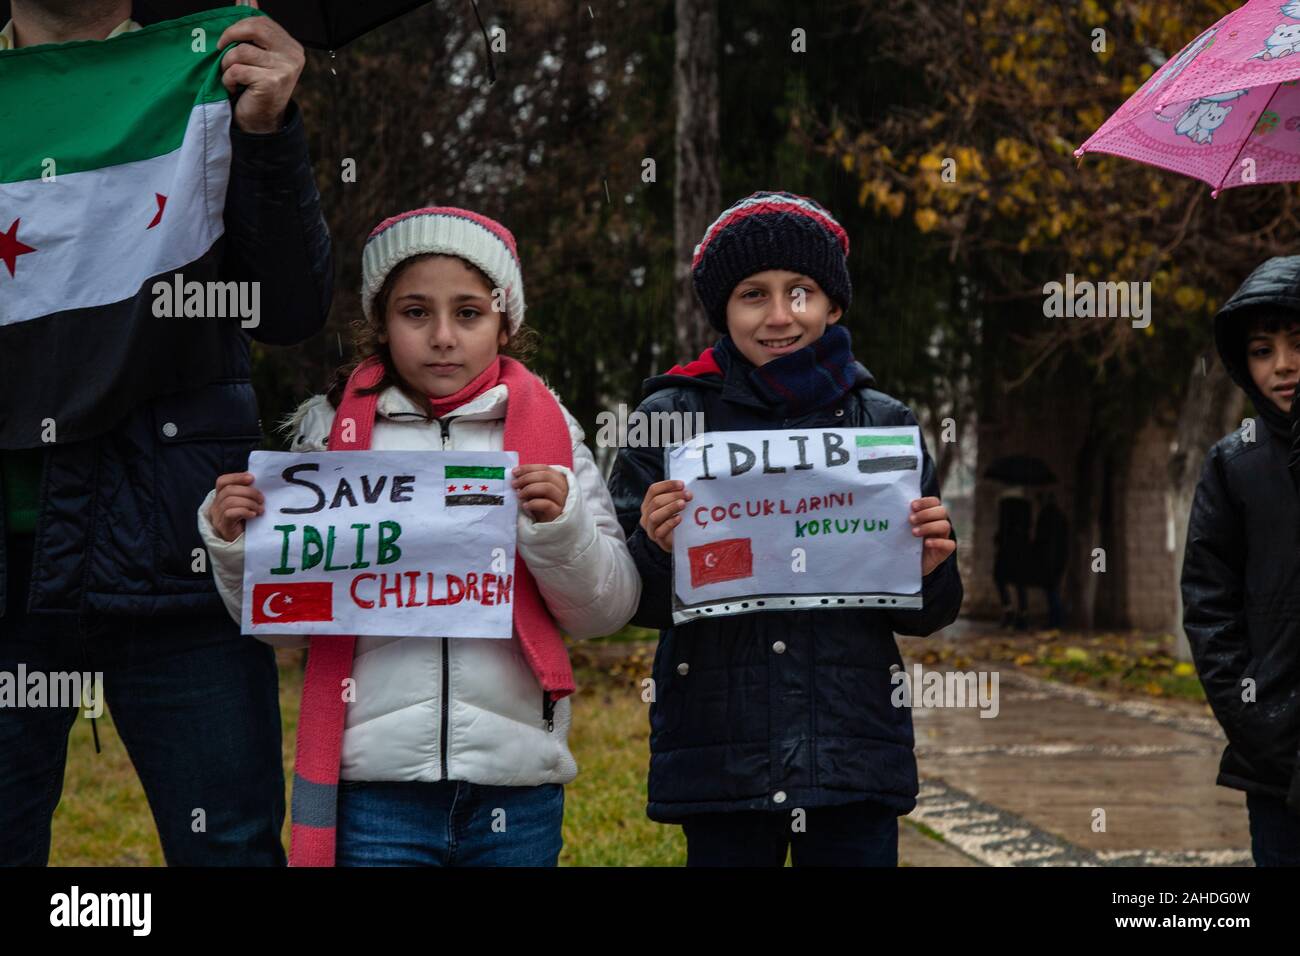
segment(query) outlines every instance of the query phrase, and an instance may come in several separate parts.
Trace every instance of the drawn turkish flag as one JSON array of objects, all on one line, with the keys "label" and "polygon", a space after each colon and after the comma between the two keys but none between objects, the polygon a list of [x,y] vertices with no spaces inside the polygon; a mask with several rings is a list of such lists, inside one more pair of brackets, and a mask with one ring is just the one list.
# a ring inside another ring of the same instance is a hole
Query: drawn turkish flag
[{"label": "drawn turkish flag", "polygon": [[689,548],[688,552],[691,574],[691,586],[695,587],[749,577],[754,573],[751,538],[735,538],[722,540]]},{"label": "drawn turkish flag", "polygon": [[332,582],[303,582],[290,584],[263,583],[254,585],[251,620],[253,624],[286,623],[304,621],[332,621]]}]

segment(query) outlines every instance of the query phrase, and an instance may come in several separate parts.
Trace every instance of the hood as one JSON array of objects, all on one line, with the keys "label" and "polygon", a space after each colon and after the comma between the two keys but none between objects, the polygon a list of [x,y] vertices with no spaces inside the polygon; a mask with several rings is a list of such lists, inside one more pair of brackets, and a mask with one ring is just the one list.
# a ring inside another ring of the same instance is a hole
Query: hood
[{"label": "hood", "polygon": [[1258,312],[1287,312],[1300,315],[1300,256],[1271,258],[1256,268],[1221,308],[1214,318],[1215,343],[1222,362],[1233,380],[1247,395],[1271,432],[1290,443],[1291,437],[1291,417],[1260,391],[1250,375],[1246,359],[1243,327],[1246,319]]}]

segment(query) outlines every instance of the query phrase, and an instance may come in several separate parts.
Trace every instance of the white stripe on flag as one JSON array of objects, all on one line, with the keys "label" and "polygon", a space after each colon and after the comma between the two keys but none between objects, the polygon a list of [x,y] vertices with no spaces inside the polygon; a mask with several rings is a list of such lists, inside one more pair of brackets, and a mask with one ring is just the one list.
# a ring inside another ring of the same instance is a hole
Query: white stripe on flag
[{"label": "white stripe on flag", "polygon": [[[0,268],[0,325],[22,322],[60,311],[105,305],[134,297],[145,280],[156,274],[180,271],[207,252],[224,231],[223,210],[229,177],[231,108],[228,100],[198,105],[190,115],[182,145],[172,152],[145,160],[59,176],[53,181],[32,180],[0,186],[0,232],[19,218],[18,239],[37,251],[17,258],[14,278]],[[167,196],[160,223],[148,229],[159,209],[155,194]]]}]

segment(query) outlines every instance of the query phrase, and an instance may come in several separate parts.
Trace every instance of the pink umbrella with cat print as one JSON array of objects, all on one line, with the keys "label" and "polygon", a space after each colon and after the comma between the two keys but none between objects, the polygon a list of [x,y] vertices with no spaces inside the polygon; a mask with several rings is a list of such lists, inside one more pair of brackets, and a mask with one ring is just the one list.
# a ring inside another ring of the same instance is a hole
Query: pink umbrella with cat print
[{"label": "pink umbrella with cat print", "polygon": [[1224,189],[1253,184],[1300,180],[1300,0],[1252,0],[1195,38],[1178,55],[1165,63],[1074,153],[1078,158],[1091,151],[1118,155],[1200,179],[1212,186],[1214,198]]}]

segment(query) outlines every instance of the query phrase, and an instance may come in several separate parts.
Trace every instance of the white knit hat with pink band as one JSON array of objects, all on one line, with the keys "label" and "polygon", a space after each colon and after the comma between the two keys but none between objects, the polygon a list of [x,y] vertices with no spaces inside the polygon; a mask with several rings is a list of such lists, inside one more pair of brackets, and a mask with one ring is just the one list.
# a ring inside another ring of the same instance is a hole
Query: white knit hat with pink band
[{"label": "white knit hat with pink band", "polygon": [[495,288],[503,290],[509,331],[512,335],[522,325],[525,309],[521,268],[514,238],[508,229],[489,217],[456,207],[429,207],[405,212],[384,220],[370,234],[363,249],[362,264],[363,279],[361,291],[363,311],[370,319],[374,299],[391,270],[411,256],[431,253],[457,256],[471,263],[488,276]]}]

